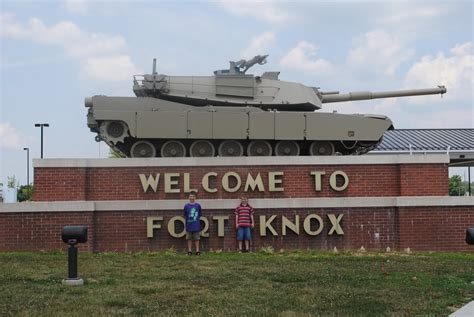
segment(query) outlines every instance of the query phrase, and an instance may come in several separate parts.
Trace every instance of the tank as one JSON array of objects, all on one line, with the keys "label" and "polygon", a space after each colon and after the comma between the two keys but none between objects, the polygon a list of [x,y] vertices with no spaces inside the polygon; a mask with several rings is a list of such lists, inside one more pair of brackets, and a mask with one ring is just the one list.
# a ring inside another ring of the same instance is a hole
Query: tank
[{"label": "tank", "polygon": [[187,157],[240,156],[359,155],[372,151],[381,141],[386,130],[393,129],[393,123],[388,117],[380,115],[331,113],[319,111],[324,103],[365,100],[380,98],[441,94],[447,91],[443,85],[435,88],[377,92],[351,92],[343,95],[336,91],[323,92],[318,88],[279,79],[279,72],[265,72],[259,76],[245,73],[253,66],[266,64],[268,55],[258,55],[250,60],[231,61],[229,68],[215,71],[213,76],[170,76],[156,73],[156,59],[154,59],[152,73],[133,76],[133,91],[137,97],[118,97],[96,96],[86,98],[85,105],[88,109],[87,122],[91,131],[97,134],[96,141],[104,141],[122,157]]}]

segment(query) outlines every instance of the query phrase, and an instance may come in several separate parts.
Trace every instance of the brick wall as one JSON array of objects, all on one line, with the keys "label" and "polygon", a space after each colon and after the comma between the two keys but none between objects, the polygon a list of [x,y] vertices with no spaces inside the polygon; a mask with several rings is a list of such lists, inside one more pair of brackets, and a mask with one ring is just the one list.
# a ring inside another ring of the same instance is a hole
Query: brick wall
[{"label": "brick wall", "polygon": [[[318,208],[282,209],[256,209],[256,228],[253,234],[254,239],[253,244],[255,250],[265,246],[272,246],[275,250],[284,249],[318,249],[329,250],[336,247],[340,250],[351,250],[358,249],[362,246],[369,250],[385,250],[388,246],[393,250],[402,250],[406,248],[416,251],[473,251],[474,246],[465,245],[464,238],[466,227],[474,227],[474,206],[438,207],[425,207]],[[87,225],[89,229],[89,241],[80,249],[99,252],[112,251],[124,252],[165,250],[173,247],[177,251],[185,251],[185,238],[174,238],[169,235],[167,229],[168,220],[172,217],[181,214],[182,210],[156,211],[131,210],[127,211],[65,212],[10,212],[0,213],[0,251],[32,251],[43,250],[52,251],[67,248],[60,239],[60,232],[64,225]],[[209,238],[202,238],[202,250],[236,250],[233,210],[212,210],[205,212],[204,216],[208,217],[210,223]],[[324,228],[318,236],[308,236],[303,229],[303,218],[309,214],[318,214],[324,221]],[[259,216],[264,215],[268,217],[275,214],[277,218],[272,223],[279,236],[274,236],[268,231],[265,237],[259,236]],[[295,214],[300,216],[300,236],[288,230],[286,237],[281,235],[281,216],[285,216],[293,222]],[[154,231],[155,236],[151,239],[146,239],[146,220],[148,216],[163,216],[162,228]],[[331,225],[326,214],[344,214],[341,223],[344,235],[328,235]],[[212,220],[213,215],[228,215],[229,219],[225,224],[225,237],[217,237],[217,222]],[[176,227],[177,233],[183,229],[179,222]]]},{"label": "brick wall", "polygon": [[[247,192],[249,198],[338,197],[372,197],[395,196],[441,196],[448,195],[448,164],[434,164],[336,165],[293,165],[271,166],[234,166],[152,167],[122,167],[86,168],[36,167],[34,178],[35,184],[34,201],[116,200],[141,200],[182,199],[187,196],[183,191],[183,173],[191,173],[191,188],[198,189],[200,198],[228,199],[237,197],[243,190],[247,174],[251,173],[254,178],[260,172],[266,192]],[[239,174],[243,183],[240,190],[234,193],[225,192],[222,188],[221,177],[228,171],[233,171]],[[336,170],[342,170],[349,176],[349,186],[345,191],[339,192],[329,188],[329,177]],[[284,192],[268,192],[268,182],[267,173],[274,171],[284,171],[283,182]],[[164,194],[164,173],[180,173],[179,183],[180,193]],[[160,180],[156,194],[150,188],[144,193],[138,174],[146,175],[160,173]],[[210,171],[217,172],[218,178],[210,177],[210,186],[218,188],[218,193],[206,193],[201,186],[202,177]],[[319,193],[315,191],[314,177],[310,175],[310,171],[325,171],[322,181],[322,189]]]},{"label": "brick wall", "polygon": [[[242,193],[248,172],[254,177],[260,173],[266,191],[246,192],[250,199],[263,198],[290,198],[284,206],[277,204],[275,209],[269,209],[267,202],[257,207],[253,246],[255,250],[269,245],[276,249],[325,249],[355,250],[362,246],[369,250],[385,250],[388,246],[393,250],[411,249],[417,251],[427,250],[440,251],[472,251],[472,247],[464,243],[465,228],[474,226],[474,204],[468,200],[465,205],[456,201],[449,207],[445,198],[432,196],[448,196],[448,166],[443,160],[418,157],[380,162],[381,158],[321,158],[320,164],[314,164],[308,158],[305,162],[282,164],[270,161],[256,165],[244,163],[210,166],[196,165],[188,167],[190,161],[183,159],[181,166],[163,166],[171,162],[164,160],[150,160],[158,166],[150,166],[148,161],[136,161],[143,166],[132,166],[134,161],[113,161],[111,168],[108,161],[88,164],[41,160],[36,162],[34,200],[52,202],[44,204],[44,209],[27,212],[23,209],[0,212],[0,251],[51,250],[67,249],[60,239],[60,231],[64,225],[87,225],[89,229],[89,241],[80,249],[99,252],[110,251],[120,252],[174,249],[184,251],[186,242],[183,238],[174,238],[168,233],[167,226],[169,219],[182,213],[178,205],[163,208],[162,200],[184,200],[187,195],[184,191],[184,173],[191,173],[190,187],[199,190],[199,199],[222,199],[233,202]],[[209,237],[201,239],[203,250],[235,250],[237,245],[235,237],[234,218],[228,204],[226,208],[205,205],[205,215],[210,222]],[[318,214],[324,221],[324,228],[318,236],[311,236],[305,233],[303,226],[304,218],[309,214]],[[228,171],[236,172],[242,180],[241,190],[233,193],[223,191],[221,177]],[[336,170],[343,170],[349,178],[349,185],[345,191],[336,191],[330,187],[329,177]],[[259,216],[278,215],[272,224],[279,235],[260,236]],[[164,193],[164,173],[180,173],[179,182],[180,193]],[[161,174],[157,192],[153,192],[150,187],[145,194],[138,174],[152,175]],[[163,216],[162,229],[154,231],[155,236],[151,240],[146,237],[146,219],[150,216]],[[283,172],[283,192],[269,192],[268,172]],[[352,197],[364,197],[363,201],[376,201],[373,197],[395,197],[416,196],[413,203],[399,203],[389,198],[385,204],[360,204],[361,199]],[[299,236],[288,229],[287,236],[282,236],[282,215],[293,221],[296,214],[300,217]],[[344,214],[341,222],[344,235],[328,235],[331,225],[327,214]],[[207,193],[201,186],[202,176],[211,171],[218,174],[217,178],[210,178],[210,187],[218,188],[216,193]],[[55,201],[86,201],[83,211],[69,208],[65,212]],[[217,225],[212,216],[230,216],[225,225],[225,237],[218,237]],[[314,177],[310,175],[310,171],[324,171],[321,191],[316,191]],[[310,205],[304,204],[314,197],[334,197],[330,204],[321,205],[319,200]],[[128,205],[123,201],[117,206],[110,208],[111,203],[102,201],[120,201],[125,200],[138,201]],[[153,207],[144,207],[141,200],[154,200]],[[182,225],[178,223],[175,230],[182,231]],[[93,201],[102,202],[102,207],[90,207],[98,205]],[[363,207],[359,206],[385,206],[381,207]]]}]

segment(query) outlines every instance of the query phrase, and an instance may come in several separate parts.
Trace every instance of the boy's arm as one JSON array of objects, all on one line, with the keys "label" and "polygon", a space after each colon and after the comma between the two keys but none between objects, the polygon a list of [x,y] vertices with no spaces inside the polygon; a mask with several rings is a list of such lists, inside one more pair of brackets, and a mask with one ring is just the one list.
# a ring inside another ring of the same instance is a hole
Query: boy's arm
[{"label": "boy's arm", "polygon": [[251,227],[254,228],[254,223],[255,225],[254,219],[254,215],[252,211],[251,216]]}]

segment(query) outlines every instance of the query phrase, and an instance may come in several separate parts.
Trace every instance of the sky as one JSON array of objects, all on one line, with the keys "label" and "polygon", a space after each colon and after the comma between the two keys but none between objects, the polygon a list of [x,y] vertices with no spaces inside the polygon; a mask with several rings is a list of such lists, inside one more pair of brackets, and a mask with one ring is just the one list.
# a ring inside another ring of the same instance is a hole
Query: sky
[{"label": "sky", "polygon": [[30,148],[30,158],[40,158],[40,129],[34,127],[34,123],[49,123],[50,127],[44,129],[44,158],[96,158],[109,156],[107,145],[93,141],[95,135],[87,128],[84,98],[91,95],[132,96],[132,75],[151,73],[152,59],[156,56],[158,72],[169,75],[212,75],[213,70],[228,68],[228,61],[252,57],[258,54],[269,54],[268,64],[250,69],[256,76],[266,71],[281,71],[280,80],[299,82],[328,91],[380,91],[413,88],[431,88],[444,84],[449,92],[443,96],[430,96],[325,104],[321,111],[329,112],[382,114],[390,117],[396,128],[474,128],[473,90],[474,86],[473,23],[474,10],[473,1],[241,1],[72,1],[0,1],[0,182],[7,183],[7,176],[15,176],[21,184],[26,184],[26,147]]}]

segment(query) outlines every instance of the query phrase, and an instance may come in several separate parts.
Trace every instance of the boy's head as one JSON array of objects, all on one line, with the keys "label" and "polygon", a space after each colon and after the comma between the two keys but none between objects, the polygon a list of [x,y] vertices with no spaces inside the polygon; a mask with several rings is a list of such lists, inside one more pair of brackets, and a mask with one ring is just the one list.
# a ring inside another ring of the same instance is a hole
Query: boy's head
[{"label": "boy's head", "polygon": [[196,199],[197,193],[195,191],[191,191],[189,194],[188,198],[191,203],[194,203]]},{"label": "boy's head", "polygon": [[241,198],[241,204],[243,205],[247,205],[248,201],[248,198],[244,195],[242,195]]}]

